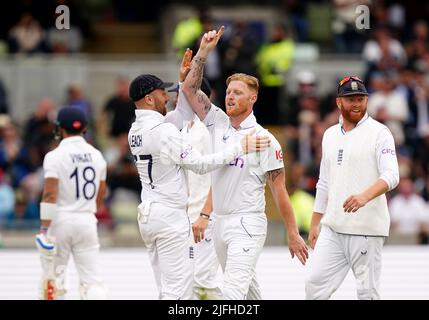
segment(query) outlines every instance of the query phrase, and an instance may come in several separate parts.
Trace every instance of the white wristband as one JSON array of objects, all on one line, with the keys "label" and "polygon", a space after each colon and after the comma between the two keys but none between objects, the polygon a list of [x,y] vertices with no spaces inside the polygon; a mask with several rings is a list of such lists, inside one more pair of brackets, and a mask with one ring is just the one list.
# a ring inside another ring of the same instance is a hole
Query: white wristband
[{"label": "white wristband", "polygon": [[57,207],[55,203],[51,203],[41,202],[40,205],[40,219],[43,220],[52,220],[54,217],[56,213],[56,207]]}]

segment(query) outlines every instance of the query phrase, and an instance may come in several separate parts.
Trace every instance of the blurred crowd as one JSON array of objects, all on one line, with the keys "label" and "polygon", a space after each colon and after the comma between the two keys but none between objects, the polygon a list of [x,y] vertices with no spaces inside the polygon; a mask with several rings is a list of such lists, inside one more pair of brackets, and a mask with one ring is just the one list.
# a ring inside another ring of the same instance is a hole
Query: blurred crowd
[{"label": "blurred crowd", "polygon": [[[335,102],[337,83],[332,83],[332,90],[326,95],[321,95],[318,87],[321,81],[312,69],[303,69],[296,73],[297,90],[291,93],[286,79],[295,58],[295,44],[309,41],[309,23],[306,13],[308,1],[282,1],[282,9],[287,13],[284,20],[274,24],[269,33],[260,23],[244,20],[218,21],[212,17],[207,7],[198,7],[195,15],[178,23],[171,43],[180,58],[187,46],[195,52],[203,32],[227,23],[227,29],[215,51],[210,55],[206,64],[205,73],[213,88],[212,102],[224,107],[225,78],[236,71],[258,76],[261,88],[254,111],[259,123],[276,129],[284,146],[285,162],[288,173],[287,185],[301,231],[307,233],[312,210],[321,155],[321,139],[325,129],[337,122],[340,114]],[[366,73],[361,75],[370,91],[368,113],[389,128],[394,136],[401,177],[399,188],[388,194],[393,233],[412,237],[417,243],[428,243],[429,221],[429,32],[427,19],[410,20],[407,5],[394,1],[332,0],[331,4],[333,9],[332,32],[335,40],[332,47],[334,53],[359,55],[366,62]],[[86,138],[102,149],[108,163],[108,179],[109,193],[105,206],[97,214],[102,226],[112,229],[121,221],[134,219],[128,212],[134,212],[139,201],[140,185],[135,167],[128,148],[127,133],[134,118],[134,107],[128,96],[129,79],[120,77],[117,81],[117,89],[103,106],[93,107],[78,83],[68,86],[63,105],[56,105],[48,96],[34,106],[34,112],[24,126],[18,127],[8,114],[7,90],[0,84],[0,226],[8,228],[33,227],[27,221],[36,221],[43,179],[41,167],[44,155],[56,145],[53,135],[55,113],[61,106],[72,105],[83,109],[91,122]],[[63,50],[78,51],[82,42],[74,34],[65,44],[70,47],[61,49],[50,40],[49,30],[43,30],[34,15],[24,9],[17,24],[11,27],[7,37],[11,52],[39,50]],[[371,30],[355,30],[351,12],[359,3],[369,5],[371,10]],[[346,75],[338,74],[338,80]]]},{"label": "blurred crowd", "polygon": [[119,203],[138,204],[141,189],[136,169],[129,151],[127,135],[131,124],[134,120],[134,105],[128,96],[129,79],[118,77],[116,84],[116,90],[102,108],[102,112],[96,122],[94,109],[86,97],[80,85],[76,83],[70,84],[65,93],[65,101],[60,105],[56,105],[50,97],[43,98],[34,107],[34,112],[23,126],[18,126],[9,115],[7,103],[0,113],[0,227],[12,229],[33,228],[38,227],[39,211],[39,205],[43,184],[43,160],[46,153],[56,147],[59,142],[54,139],[55,122],[57,111],[62,107],[71,106],[81,109],[86,115],[89,120],[88,129],[84,136],[91,143],[102,149],[108,165],[107,181],[109,188],[109,194],[105,206],[96,213],[102,227],[114,228],[111,210]]}]

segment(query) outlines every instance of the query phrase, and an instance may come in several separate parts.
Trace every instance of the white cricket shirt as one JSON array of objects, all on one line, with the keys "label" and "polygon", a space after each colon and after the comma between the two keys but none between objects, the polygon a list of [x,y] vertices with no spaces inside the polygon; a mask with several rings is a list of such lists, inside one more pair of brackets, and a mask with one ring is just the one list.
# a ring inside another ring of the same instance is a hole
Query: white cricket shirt
[{"label": "white cricket shirt", "polygon": [[345,132],[342,126],[342,117],[338,124],[328,128],[324,134],[322,142],[322,156],[314,211],[324,214],[321,223],[330,226],[335,232],[350,234],[381,236],[387,236],[389,232],[390,219],[385,194],[381,195],[370,201],[355,213],[345,213],[343,207],[344,201],[351,195],[362,193],[379,179],[383,179],[388,185],[390,191],[399,183],[399,176],[394,139],[388,128],[384,125],[373,119],[366,114],[353,130]]},{"label": "white cricket shirt", "polygon": [[235,158],[243,154],[240,142],[234,144],[218,153],[203,156],[190,145],[186,143],[181,133],[173,124],[165,122],[164,116],[154,110],[137,110],[136,111],[136,119],[129,132],[128,139],[130,148],[135,160],[142,186],[141,201],[154,201],[175,208],[186,208],[188,197],[187,183],[183,168],[202,174],[209,172],[227,164]]},{"label": "white cricket shirt", "polygon": [[204,121],[211,135],[213,151],[217,152],[232,144],[236,143],[244,136],[256,128],[256,135],[269,136],[271,141],[271,146],[262,152],[249,154],[237,157],[226,166],[212,172],[212,186],[213,204],[214,212],[220,215],[240,213],[252,213],[265,214],[265,196],[266,172],[284,167],[282,150],[280,145],[274,136],[256,122],[255,116],[251,113],[240,125],[238,129],[232,127],[228,116],[224,111],[212,104],[211,108]]},{"label": "white cricket shirt", "polygon": [[95,213],[97,209],[96,206],[96,198],[98,193],[100,181],[106,181],[106,163],[100,151],[95,148],[86,142],[84,138],[80,136],[74,136],[63,139],[60,143],[57,148],[47,153],[44,159],[43,166],[45,178],[55,178],[59,180],[58,196],[57,201],[57,213],[66,212],[72,213],[87,212]]}]

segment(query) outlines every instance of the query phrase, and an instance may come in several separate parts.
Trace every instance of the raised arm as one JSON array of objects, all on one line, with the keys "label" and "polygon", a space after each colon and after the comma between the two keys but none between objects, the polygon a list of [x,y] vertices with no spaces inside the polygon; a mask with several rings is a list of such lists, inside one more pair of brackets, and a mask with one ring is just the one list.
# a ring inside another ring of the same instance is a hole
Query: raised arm
[{"label": "raised arm", "polygon": [[203,76],[203,70],[208,56],[217,44],[224,31],[224,25],[217,31],[213,30],[204,34],[201,41],[199,49],[193,60],[192,59],[191,69],[183,84],[183,88],[182,89],[185,96],[192,109],[202,121],[204,120],[211,107],[211,103],[209,99],[200,89]]},{"label": "raised arm", "polygon": [[189,72],[191,67],[192,55],[192,51],[188,48],[185,52],[180,66],[179,73],[179,88],[177,101],[176,106],[174,110],[167,113],[164,121],[171,123],[177,127],[180,130],[190,121],[194,118],[194,112],[189,106],[186,99],[183,95],[181,87],[183,86],[183,82],[187,76]]}]

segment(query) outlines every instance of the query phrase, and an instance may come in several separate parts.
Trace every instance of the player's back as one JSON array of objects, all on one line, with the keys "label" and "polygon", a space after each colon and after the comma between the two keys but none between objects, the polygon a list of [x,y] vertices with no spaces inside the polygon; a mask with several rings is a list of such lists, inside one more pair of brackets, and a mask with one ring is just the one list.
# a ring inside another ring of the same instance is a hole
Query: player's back
[{"label": "player's back", "polygon": [[106,180],[106,163],[100,151],[89,144],[80,136],[73,136],[62,140],[58,147],[50,152],[45,157],[44,162],[45,178],[53,177],[59,179],[58,189],[57,212],[67,212],[72,213],[87,212],[96,213],[96,201],[100,180]]},{"label": "player's back", "polygon": [[157,112],[150,110],[136,110],[136,120],[132,125],[128,136],[130,149],[136,163],[142,187],[141,199],[161,203],[168,206],[186,208],[188,194],[184,171],[180,166],[173,163],[162,158],[163,148],[168,148],[168,141],[180,134],[172,124],[164,122],[164,117]]}]

